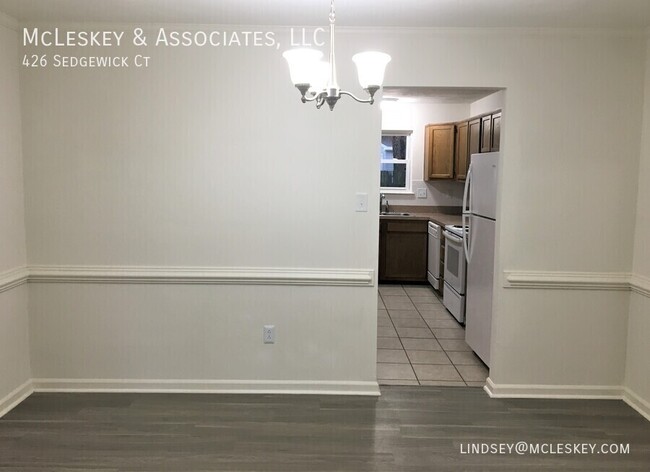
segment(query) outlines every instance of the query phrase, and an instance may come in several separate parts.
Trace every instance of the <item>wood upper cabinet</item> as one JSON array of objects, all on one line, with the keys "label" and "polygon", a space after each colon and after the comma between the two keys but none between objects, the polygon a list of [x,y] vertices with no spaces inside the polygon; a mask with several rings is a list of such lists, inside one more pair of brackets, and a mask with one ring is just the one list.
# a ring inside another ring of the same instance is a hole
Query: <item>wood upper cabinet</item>
[{"label": "wood upper cabinet", "polygon": [[492,131],[490,151],[495,152],[500,150],[500,138],[501,116],[501,112],[496,112],[491,115],[491,131]]},{"label": "wood upper cabinet", "polygon": [[471,161],[471,155],[480,153],[500,151],[501,110],[461,122],[435,125],[426,125],[425,130],[424,180],[445,179],[450,179],[454,178],[459,181],[465,181]]},{"label": "wood upper cabinet", "polygon": [[438,179],[452,179],[454,176],[454,152],[455,124],[449,123],[450,124],[432,125],[425,126],[425,137],[424,176],[425,180]]},{"label": "wood upper cabinet", "polygon": [[480,153],[490,152],[492,145],[492,115],[486,115],[481,118],[481,136]]},{"label": "wood upper cabinet", "polygon": [[465,180],[469,165],[469,122],[462,122],[457,124],[456,134],[455,157],[455,172],[456,180]]},{"label": "wood upper cabinet", "polygon": [[427,281],[428,221],[424,220],[381,219],[380,227],[379,281],[398,281],[421,282]]},{"label": "wood upper cabinet", "polygon": [[470,162],[471,156],[472,154],[476,154],[480,152],[481,124],[481,118],[477,118],[470,121],[468,127],[469,127],[468,136],[468,155],[468,167]]}]

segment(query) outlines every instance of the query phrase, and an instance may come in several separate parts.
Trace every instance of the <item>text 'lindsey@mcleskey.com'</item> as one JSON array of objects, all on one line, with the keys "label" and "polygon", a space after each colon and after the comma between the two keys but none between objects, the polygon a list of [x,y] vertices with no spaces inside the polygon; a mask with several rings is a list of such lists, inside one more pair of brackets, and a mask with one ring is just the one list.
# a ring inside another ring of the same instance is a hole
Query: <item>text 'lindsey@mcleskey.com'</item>
[{"label": "text 'lindsey@mcleskey.com'", "polygon": [[630,444],[606,443],[601,444],[593,443],[533,443],[525,441],[519,441],[508,443],[460,443],[460,454],[487,455],[507,455],[511,454],[522,455],[579,455],[600,454],[605,455],[630,454]]}]

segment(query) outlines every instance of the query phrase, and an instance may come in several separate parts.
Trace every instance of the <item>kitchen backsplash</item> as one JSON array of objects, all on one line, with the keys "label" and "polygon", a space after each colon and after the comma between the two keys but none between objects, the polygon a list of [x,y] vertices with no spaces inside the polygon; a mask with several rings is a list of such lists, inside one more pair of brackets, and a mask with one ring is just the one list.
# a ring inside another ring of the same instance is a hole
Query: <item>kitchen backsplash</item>
[{"label": "kitchen backsplash", "polygon": [[[431,182],[417,181],[413,181],[412,186],[412,194],[385,193],[386,197],[391,205],[435,206],[458,206],[462,206],[464,183],[455,181],[437,181]],[[426,189],[426,198],[418,198],[418,189]]]}]

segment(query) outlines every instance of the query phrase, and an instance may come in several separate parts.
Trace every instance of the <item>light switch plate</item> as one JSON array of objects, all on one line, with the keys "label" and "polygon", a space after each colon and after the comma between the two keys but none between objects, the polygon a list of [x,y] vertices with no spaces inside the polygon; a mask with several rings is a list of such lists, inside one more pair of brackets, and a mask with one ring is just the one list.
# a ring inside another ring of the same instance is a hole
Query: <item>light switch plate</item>
[{"label": "light switch plate", "polygon": [[426,199],[427,197],[427,189],[425,188],[418,188],[416,192],[416,195],[418,199]]},{"label": "light switch plate", "polygon": [[366,193],[358,193],[356,194],[356,198],[355,211],[358,212],[368,212],[368,194]]}]

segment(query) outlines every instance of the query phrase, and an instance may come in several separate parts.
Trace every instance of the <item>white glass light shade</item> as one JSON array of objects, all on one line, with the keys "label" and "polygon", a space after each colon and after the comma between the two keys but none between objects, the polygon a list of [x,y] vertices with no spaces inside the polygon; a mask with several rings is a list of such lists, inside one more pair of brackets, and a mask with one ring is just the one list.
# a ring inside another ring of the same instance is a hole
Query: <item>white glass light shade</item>
[{"label": "white glass light shade", "polygon": [[371,86],[375,86],[379,87],[383,84],[385,69],[391,58],[388,54],[377,52],[364,52],[353,55],[352,59],[356,65],[360,84],[365,90]]},{"label": "white glass light shade", "polygon": [[291,79],[294,85],[301,84],[310,84],[314,77],[314,72],[316,65],[323,56],[323,52],[313,49],[294,49],[283,52],[283,56],[287,61],[289,66]]}]

